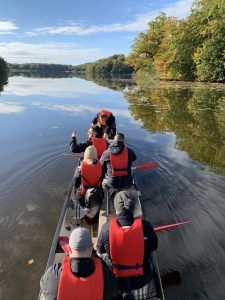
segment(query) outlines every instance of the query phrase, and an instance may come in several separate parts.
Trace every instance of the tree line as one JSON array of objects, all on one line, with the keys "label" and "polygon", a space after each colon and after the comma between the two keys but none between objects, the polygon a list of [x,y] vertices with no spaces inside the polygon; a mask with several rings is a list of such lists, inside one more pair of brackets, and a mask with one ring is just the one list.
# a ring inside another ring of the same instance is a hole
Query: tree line
[{"label": "tree line", "polygon": [[136,72],[147,72],[162,79],[173,80],[191,80],[215,82],[225,82],[225,0],[195,0],[192,9],[190,16],[185,19],[180,20],[174,17],[168,17],[163,12],[153,21],[148,23],[148,28],[146,32],[141,32],[136,38],[132,46],[132,50],[126,59],[126,63],[134,68]]},{"label": "tree line", "polygon": [[8,64],[9,68],[12,73],[15,72],[36,72],[34,71],[41,72],[70,72],[72,68],[72,66],[70,65],[54,64],[36,63],[27,63],[23,64]]},{"label": "tree line", "polygon": [[85,74],[99,75],[112,74],[130,74],[134,71],[133,67],[129,66],[125,64],[125,55],[117,54],[110,57],[98,60],[92,63],[87,63],[75,66],[71,65],[51,64],[36,63],[16,64],[9,64],[9,68],[11,73],[20,72],[43,72],[45,73],[64,72],[76,74],[82,73]]}]

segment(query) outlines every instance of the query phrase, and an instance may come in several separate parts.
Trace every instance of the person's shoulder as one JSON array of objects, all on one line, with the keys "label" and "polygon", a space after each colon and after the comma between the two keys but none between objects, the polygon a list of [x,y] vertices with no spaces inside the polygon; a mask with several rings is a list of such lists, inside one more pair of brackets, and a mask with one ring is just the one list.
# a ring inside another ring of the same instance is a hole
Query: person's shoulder
[{"label": "person's shoulder", "polygon": [[101,159],[100,157],[100,161],[102,161],[108,159],[110,155],[109,149],[106,149],[102,154]]},{"label": "person's shoulder", "polygon": [[109,229],[110,223],[107,223],[103,224],[101,231],[103,233],[105,233],[109,231]]},{"label": "person's shoulder", "polygon": [[153,228],[153,227],[150,221],[146,220],[147,219],[142,219],[142,223],[144,227]]},{"label": "person's shoulder", "polygon": [[60,263],[56,264],[55,264],[49,267],[45,272],[42,277],[42,281],[46,281],[58,279],[60,277],[62,269],[62,264]]},{"label": "person's shoulder", "polygon": [[136,156],[136,155],[133,149],[129,148],[131,147],[126,146],[128,150],[128,154],[129,153]]}]

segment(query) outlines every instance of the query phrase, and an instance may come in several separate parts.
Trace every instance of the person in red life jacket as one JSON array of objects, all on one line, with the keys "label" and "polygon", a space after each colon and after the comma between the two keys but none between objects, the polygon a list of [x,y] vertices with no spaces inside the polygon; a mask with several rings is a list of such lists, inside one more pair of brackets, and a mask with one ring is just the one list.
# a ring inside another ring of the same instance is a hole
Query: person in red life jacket
[{"label": "person in red life jacket", "polygon": [[70,147],[71,151],[75,153],[79,153],[84,152],[87,147],[93,145],[95,146],[97,150],[98,156],[100,158],[103,152],[107,149],[109,144],[105,138],[101,136],[103,135],[102,130],[100,127],[96,126],[94,129],[92,128],[89,129],[87,134],[88,136],[88,140],[84,142],[80,143],[77,143],[77,137],[75,132],[72,133],[71,138]]},{"label": "person in red life jacket", "polygon": [[105,175],[107,181],[107,185],[110,190],[110,197],[114,198],[113,197],[116,191],[129,187],[133,183],[131,172],[131,168],[132,162],[136,160],[136,156],[133,150],[128,147],[124,144],[124,135],[121,133],[117,133],[113,140],[110,144],[107,150],[103,153],[101,157],[100,162],[103,167],[103,171]]},{"label": "person in red life jacket", "polygon": [[84,153],[84,158],[80,165],[76,168],[74,176],[74,184],[76,191],[75,200],[83,207],[87,206],[85,202],[85,196],[88,190],[95,188],[96,190],[96,194],[95,201],[99,204],[104,197],[104,193],[102,189],[102,182],[103,176],[102,167],[99,161],[96,148],[92,144],[92,146],[87,147]]},{"label": "person in red life jacket", "polygon": [[106,135],[108,139],[113,139],[116,133],[116,127],[115,118],[111,112],[106,110],[101,110],[101,112],[100,110],[94,119],[93,119],[92,123],[92,127],[94,128],[97,126],[101,127]]},{"label": "person in red life jacket", "polygon": [[156,234],[150,222],[144,219],[137,218],[135,219],[133,214],[135,207],[135,203],[137,199],[137,192],[131,190],[129,191],[121,191],[117,193],[114,199],[114,205],[116,212],[116,218],[111,219],[110,223],[104,224],[101,231],[98,239],[97,248],[98,253],[106,253],[112,265],[114,274],[118,279],[120,290],[129,292],[140,289],[149,284],[153,275],[153,267],[151,261],[151,252],[157,249],[158,245],[158,242]]},{"label": "person in red life jacket", "polygon": [[86,300],[90,299],[97,300],[106,300],[117,299],[118,293],[118,284],[112,272],[100,258],[92,255],[93,251],[93,247],[91,237],[89,231],[85,228],[80,227],[73,230],[69,238],[69,246],[70,252],[68,257],[63,258],[63,262],[49,267],[42,277],[40,283],[42,298],[44,300],[71,300],[75,299],[80,300]]}]

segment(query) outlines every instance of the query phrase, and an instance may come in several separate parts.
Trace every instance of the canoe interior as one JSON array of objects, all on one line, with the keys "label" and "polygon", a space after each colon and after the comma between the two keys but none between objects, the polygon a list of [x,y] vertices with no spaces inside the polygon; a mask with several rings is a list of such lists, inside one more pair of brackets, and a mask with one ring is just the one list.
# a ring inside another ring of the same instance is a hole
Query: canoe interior
[{"label": "canoe interior", "polygon": [[[69,237],[72,230],[78,227],[83,227],[87,228],[90,232],[92,237],[94,248],[96,247],[97,239],[102,227],[102,225],[110,221],[111,218],[115,216],[113,201],[108,201],[108,194],[107,189],[104,188],[104,199],[100,207],[99,213],[91,220],[86,217],[80,219],[78,213],[69,206],[70,200],[75,198],[75,194],[74,190],[71,185],[69,191],[63,207],[64,211],[62,211],[59,222],[53,242],[49,257],[48,263],[46,268],[55,263],[60,263],[66,255],[57,241],[59,237]],[[149,286],[148,291],[148,297],[143,297],[143,293],[146,294],[146,291],[143,291],[137,299],[151,299],[155,300],[158,299],[165,300],[164,296],[159,272],[157,261],[155,253],[153,253],[152,258],[154,268],[155,272],[154,278]],[[137,195],[135,208],[134,215],[136,217],[143,217],[141,201],[141,193],[133,187],[131,189],[136,191]],[[45,299],[39,295],[39,299]],[[107,213],[107,202],[108,204],[108,216]],[[64,213],[64,216],[61,215]]]}]

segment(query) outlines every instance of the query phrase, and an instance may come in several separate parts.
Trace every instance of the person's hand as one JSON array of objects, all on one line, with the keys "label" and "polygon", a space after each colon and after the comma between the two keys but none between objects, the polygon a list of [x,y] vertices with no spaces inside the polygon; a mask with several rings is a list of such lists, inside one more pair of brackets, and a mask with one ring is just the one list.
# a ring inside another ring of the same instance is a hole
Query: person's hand
[{"label": "person's hand", "polygon": [[76,135],[76,131],[73,131],[71,135],[71,138],[76,138],[77,134]]}]

